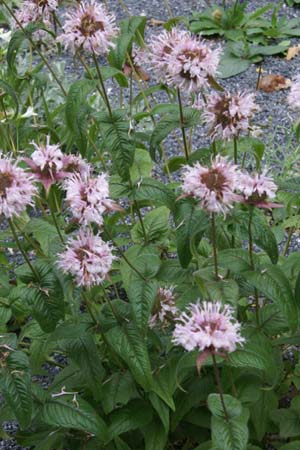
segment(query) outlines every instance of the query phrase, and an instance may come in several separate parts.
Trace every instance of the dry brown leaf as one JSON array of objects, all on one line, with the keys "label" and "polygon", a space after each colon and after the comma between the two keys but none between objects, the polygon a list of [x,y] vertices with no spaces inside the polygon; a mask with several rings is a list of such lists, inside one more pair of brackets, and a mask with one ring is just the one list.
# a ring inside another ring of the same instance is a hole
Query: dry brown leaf
[{"label": "dry brown leaf", "polygon": [[294,46],[289,48],[287,53],[286,60],[290,60],[297,56],[300,56],[300,46]]},{"label": "dry brown leaf", "polygon": [[259,89],[265,92],[271,92],[283,89],[288,89],[291,85],[291,80],[282,76],[283,75],[276,75],[271,74],[264,76],[259,80],[258,89]]},{"label": "dry brown leaf", "polygon": [[129,63],[125,63],[123,67],[123,73],[128,77],[130,76],[132,72],[135,79],[145,81],[145,82],[150,80],[150,77],[148,73],[138,65],[134,65],[134,70],[133,72],[132,68]]},{"label": "dry brown leaf", "polygon": [[149,19],[148,22],[149,26],[153,27],[156,26],[161,26],[165,24],[165,21],[160,20],[153,18]]}]

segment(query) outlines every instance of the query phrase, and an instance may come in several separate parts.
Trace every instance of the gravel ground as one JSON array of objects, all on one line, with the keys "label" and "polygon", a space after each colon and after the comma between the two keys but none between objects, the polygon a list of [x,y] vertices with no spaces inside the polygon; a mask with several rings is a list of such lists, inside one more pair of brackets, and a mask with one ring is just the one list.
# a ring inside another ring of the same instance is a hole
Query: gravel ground
[{"label": "gravel ground", "polygon": [[[272,163],[272,168],[278,171],[282,171],[282,159],[288,154],[292,153],[296,144],[292,142],[287,148],[287,139],[291,125],[296,120],[296,115],[287,109],[286,100],[287,91],[278,91],[269,94],[259,91],[257,95],[257,102],[262,109],[256,116],[255,124],[264,126],[263,139],[267,145],[266,152],[266,161]],[[149,19],[153,18],[161,20],[166,20],[170,17],[164,1],[160,0],[124,0],[131,15],[145,14]],[[300,58],[297,57],[290,61],[286,61],[283,57],[267,57],[261,66],[266,73],[279,74],[291,79],[300,73]],[[257,78],[256,66],[252,65],[247,71],[235,77],[220,81],[222,85],[230,91],[241,90],[255,90]],[[187,0],[183,2],[178,0],[169,0],[169,6],[173,16],[184,15],[190,15],[192,10],[201,10],[210,3],[203,0]],[[127,16],[122,7],[119,0],[108,0],[110,10],[115,12],[120,20]],[[0,450],[25,450],[12,440],[0,440]],[[204,147],[207,142],[204,131],[199,129],[194,137],[194,148]],[[290,18],[300,17],[300,9],[285,7],[280,13]],[[249,0],[247,10],[252,11],[265,5],[270,2],[263,0]],[[170,138],[166,142],[167,153],[170,157],[179,146],[175,139]],[[13,435],[17,428],[15,423],[4,423],[3,428],[8,434]],[[78,78],[79,71],[77,66],[71,60],[67,58],[67,67],[69,72],[76,69]],[[299,249],[300,239],[295,235],[291,245],[292,249]],[[156,33],[160,31],[160,27],[156,27],[146,33]],[[294,171],[300,171],[299,160],[293,167]],[[296,39],[291,39],[292,44],[298,43]],[[279,4],[279,1],[273,1],[274,5]]]}]

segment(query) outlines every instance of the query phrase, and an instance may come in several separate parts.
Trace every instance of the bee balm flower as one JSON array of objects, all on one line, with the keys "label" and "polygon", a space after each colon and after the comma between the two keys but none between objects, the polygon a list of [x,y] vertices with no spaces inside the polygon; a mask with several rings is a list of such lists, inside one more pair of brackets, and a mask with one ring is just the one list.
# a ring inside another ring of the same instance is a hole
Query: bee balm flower
[{"label": "bee balm flower", "polygon": [[33,196],[37,193],[37,189],[33,182],[33,177],[29,176],[27,172],[21,168],[17,167],[17,163],[8,158],[0,157],[0,214],[3,214],[7,218],[20,215],[25,209],[27,205],[33,205]]},{"label": "bee balm flower", "polygon": [[224,306],[219,302],[202,302],[204,303],[192,304],[188,307],[188,313],[183,312],[177,320],[177,324],[173,333],[173,342],[177,345],[181,346],[188,351],[198,350],[203,351],[207,350],[212,353],[224,352],[229,353],[235,351],[238,344],[242,344],[245,338],[241,337],[240,324],[233,318],[233,311],[229,305]]},{"label": "bee balm flower", "polygon": [[58,265],[65,273],[69,273],[74,276],[79,286],[85,286],[90,287],[99,284],[105,280],[111,268],[113,261],[115,258],[112,253],[112,248],[98,235],[93,235],[89,229],[81,229],[76,238],[69,238],[65,252],[61,253],[59,257]]},{"label": "bee balm flower", "polygon": [[167,69],[166,78],[169,85],[173,85],[189,93],[198,92],[204,87],[208,86],[208,78],[216,76],[217,68],[219,63],[220,49],[211,49],[206,42],[196,37],[186,34],[188,35],[176,44],[170,54],[166,57]]},{"label": "bee balm flower", "polygon": [[192,167],[188,166],[184,166],[183,183],[182,189],[185,195],[194,197],[196,199],[200,200],[200,205],[209,212],[221,212],[225,214],[237,198],[235,193],[237,178],[237,167],[219,155],[212,163],[210,168],[204,167],[198,162]]},{"label": "bee balm flower", "polygon": [[[50,29],[52,25],[52,14],[57,8],[58,4],[58,0],[25,0],[20,8],[16,11],[15,15],[19,23],[24,27],[33,22],[43,22]],[[42,30],[39,30],[34,33],[35,38],[41,39],[49,35],[48,33]],[[19,27],[18,22],[14,26]]]},{"label": "bee balm flower", "polygon": [[66,14],[66,20],[63,29],[64,33],[58,37],[58,41],[62,43],[66,50],[70,50],[74,55],[79,48],[89,52],[93,52],[97,55],[106,54],[110,49],[114,47],[112,40],[117,34],[118,30],[115,24],[115,16],[108,13],[105,7],[94,0],[80,2],[76,9],[71,12]]},{"label": "bee balm flower", "polygon": [[277,187],[273,180],[273,178],[267,175],[267,171],[265,168],[261,174],[256,173],[252,176],[246,173],[241,173],[239,177],[238,187],[240,192],[243,194],[244,200],[245,203],[254,205],[258,207],[264,208],[275,207],[280,207],[280,204],[272,203],[269,202],[268,199],[274,199],[276,196]]},{"label": "bee balm flower", "polygon": [[259,109],[254,100],[254,94],[242,93],[231,95],[227,92],[223,93],[214,93],[207,97],[207,104],[199,100],[195,103],[195,107],[202,110],[202,117],[210,129],[210,134],[213,139],[229,139],[238,136],[241,132],[250,130],[250,120],[253,116],[254,112]]},{"label": "bee balm flower", "polygon": [[103,224],[103,215],[104,211],[121,209],[113,201],[109,199],[109,187],[107,174],[103,173],[95,177],[90,177],[87,175],[76,174],[67,179],[64,184],[64,188],[66,189],[66,200],[74,217],[78,220],[80,224],[87,225],[91,223],[95,223],[100,226]]},{"label": "bee balm flower", "polygon": [[178,310],[175,304],[174,287],[164,288],[160,287],[157,292],[157,296],[154,308],[153,313],[149,321],[149,325],[152,329],[156,325],[162,324],[162,326],[167,326],[171,321],[175,319],[176,315],[178,314]]}]

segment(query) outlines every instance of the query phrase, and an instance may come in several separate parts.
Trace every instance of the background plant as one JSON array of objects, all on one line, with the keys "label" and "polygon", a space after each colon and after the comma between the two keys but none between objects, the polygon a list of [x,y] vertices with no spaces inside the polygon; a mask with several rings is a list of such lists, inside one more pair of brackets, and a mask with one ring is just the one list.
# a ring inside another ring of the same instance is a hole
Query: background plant
[{"label": "background plant", "polygon": [[[152,57],[144,41],[146,18],[131,17],[121,22],[105,66],[92,49],[86,52],[76,49],[74,57],[81,71],[80,79],[74,81],[64,75],[62,65],[56,64],[55,23],[45,46],[33,36],[42,24],[28,25],[13,31],[6,50],[6,66],[1,72],[1,145],[4,157],[14,163],[18,157],[18,168],[35,175],[35,207],[19,202],[21,208],[11,217],[3,213],[0,290],[1,354],[0,388],[3,395],[1,419],[18,421],[17,441],[22,445],[44,450],[57,449],[160,450],[167,449],[252,450],[265,448],[270,439],[281,450],[298,449],[300,439],[298,398],[299,372],[298,362],[299,256],[296,252],[288,255],[290,239],[299,228],[299,178],[280,179],[276,200],[274,183],[261,169],[266,148],[260,140],[251,136],[251,120],[234,135],[208,138],[207,148],[193,148],[193,131],[203,124],[202,110],[213,87],[218,89],[225,113],[229,101],[218,82],[207,74],[199,94],[205,103],[200,110],[193,107],[196,94],[178,86],[170,76],[169,50],[163,54],[167,78],[150,85],[140,76],[139,67]],[[197,343],[186,351],[174,343],[173,332],[183,311],[192,303],[203,307],[206,302],[218,302],[232,315],[231,322],[240,324],[243,345],[235,348]],[[175,135],[177,155],[169,160],[163,143],[171,135]],[[180,175],[203,173],[184,189]],[[104,269],[98,259],[103,250],[112,258]],[[3,2],[1,6],[9,18],[14,14],[11,5]],[[225,186],[222,180],[229,170],[233,175],[232,184]],[[168,180],[156,174],[163,161]],[[8,199],[6,185],[1,187],[1,203]],[[134,51],[141,48],[146,58],[134,59]],[[283,358],[288,351],[293,353],[296,365]],[[48,387],[44,389],[38,377],[47,375]],[[155,99],[156,92],[164,94],[165,102]],[[123,73],[126,63],[131,69],[128,77]],[[55,374],[49,377],[48,366],[55,367]],[[177,76],[188,77],[191,73],[186,70]],[[74,250],[67,262],[65,252]],[[84,193],[77,203],[77,190]],[[230,198],[224,196],[225,188],[230,190]],[[57,22],[57,35],[63,32]],[[283,406],[291,400],[291,408]]]}]

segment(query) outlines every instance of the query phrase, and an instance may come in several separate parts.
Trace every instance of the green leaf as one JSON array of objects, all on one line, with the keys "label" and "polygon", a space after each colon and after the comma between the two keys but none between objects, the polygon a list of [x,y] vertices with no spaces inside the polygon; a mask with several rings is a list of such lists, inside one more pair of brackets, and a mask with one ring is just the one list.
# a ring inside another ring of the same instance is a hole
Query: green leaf
[{"label": "green leaf", "polygon": [[163,426],[160,421],[156,420],[152,420],[154,421],[142,430],[142,431],[144,435],[145,445],[145,450],[165,450],[167,441],[167,434],[165,431]]},{"label": "green leaf", "polygon": [[34,237],[40,245],[42,250],[46,256],[53,256],[53,247],[57,248],[57,241],[59,237],[55,225],[50,224],[47,220],[37,218],[33,218],[25,225],[24,230],[27,233],[32,233]]},{"label": "green leaf", "polygon": [[196,247],[203,235],[208,223],[208,216],[204,211],[197,209],[196,205],[190,200],[186,200],[182,201],[179,201],[175,203],[174,217],[176,228],[176,241],[179,260],[183,268],[187,268],[192,258],[191,245],[193,239]]},{"label": "green leaf", "polygon": [[61,400],[48,400],[44,405],[41,412],[43,421],[49,425],[61,428],[80,430],[81,431],[91,433],[97,437],[102,442],[106,442],[108,439],[108,431],[105,422],[87,402],[77,396],[74,402]]},{"label": "green leaf", "polygon": [[251,270],[251,264],[248,250],[238,249],[226,249],[218,252],[218,264],[222,267],[226,268],[233,272],[238,274],[241,273],[246,272]]},{"label": "green leaf", "polygon": [[108,382],[105,383],[103,391],[102,398],[103,408],[106,414],[108,414],[118,407],[120,405],[126,405],[131,398],[135,394],[136,390],[134,382],[129,372],[115,372],[111,377]]},{"label": "green leaf", "polygon": [[169,409],[165,403],[153,392],[150,392],[149,397],[150,402],[160,418],[163,425],[166,433],[170,432],[169,431]]},{"label": "green leaf", "polygon": [[125,252],[125,256],[131,265],[130,265],[123,259],[120,266],[122,278],[126,291],[129,291],[130,285],[133,279],[134,281],[139,274],[132,268],[132,266],[138,270],[141,275],[147,279],[150,279],[155,277],[159,269],[161,264],[159,251],[155,246],[151,245],[146,246],[134,245]]},{"label": "green leaf", "polygon": [[272,420],[279,424],[280,430],[280,436],[284,438],[293,437],[299,437],[300,433],[300,416],[299,412],[300,406],[299,401],[299,397],[297,397],[292,400],[291,405],[289,409],[279,409],[271,413]]},{"label": "green leaf", "polygon": [[281,448],[280,446],[280,450],[299,450],[300,446],[300,441],[298,440],[296,441],[294,441],[284,445]]},{"label": "green leaf", "polygon": [[12,100],[15,107],[15,112],[13,117],[11,118],[13,119],[17,117],[19,109],[19,104],[17,95],[12,86],[5,81],[0,79],[0,89],[1,97],[3,97],[6,95],[8,95]]},{"label": "green leaf", "polygon": [[136,325],[140,328],[143,333],[146,333],[150,316],[157,294],[158,288],[158,284],[156,280],[143,280],[138,276],[131,278],[131,281],[128,292],[128,296],[132,309]]},{"label": "green leaf", "polygon": [[252,229],[253,239],[254,243],[264,250],[265,250],[271,260],[273,264],[277,264],[279,255],[277,242],[274,234],[271,229],[269,224],[266,219],[265,216],[256,214],[252,223]]},{"label": "green leaf", "polygon": [[123,433],[143,427],[147,425],[151,421],[152,417],[152,410],[146,402],[142,400],[137,399],[131,401],[128,405],[114,412],[110,416],[111,424],[109,428],[109,434],[113,439]]},{"label": "green leaf", "polygon": [[111,153],[112,159],[118,173],[122,178],[124,180],[128,180],[130,175],[130,167],[133,165],[135,152],[135,145],[134,140],[131,136],[130,131],[130,126],[129,122],[125,116],[123,110],[116,110],[112,112],[112,117],[108,114],[104,112],[100,113],[96,116],[100,123],[102,132],[103,132],[104,144]]},{"label": "green leaf", "polygon": [[131,323],[123,324],[123,327],[118,326],[111,329],[105,334],[108,342],[112,348],[127,365],[131,371],[132,374],[135,379],[146,391],[151,390],[153,382],[152,372],[147,348],[139,331]]},{"label": "green leaf", "polygon": [[96,87],[97,82],[93,80],[81,79],[73,83],[70,88],[67,96],[65,108],[65,116],[66,124],[72,135],[74,142],[78,147],[83,157],[86,153],[88,140],[87,135],[87,119],[92,110],[90,106],[87,102],[87,97]]},{"label": "green leaf", "polygon": [[262,441],[265,434],[268,431],[270,423],[270,413],[277,408],[278,400],[276,395],[273,391],[259,390],[258,388],[259,396],[259,400],[252,404],[250,410],[252,423],[253,423],[256,435],[258,441]]},{"label": "green leaf", "polygon": [[272,385],[276,385],[280,381],[282,373],[282,363],[279,352],[274,350],[269,339],[263,335],[251,329],[244,331],[245,341],[242,348],[235,351],[230,354],[226,364],[228,364],[233,367],[239,368],[243,368],[247,370],[256,370],[262,374],[264,380]]},{"label": "green leaf", "polygon": [[145,178],[139,183],[135,186],[134,193],[134,198],[138,201],[147,201],[151,204],[158,206],[164,205],[171,210],[173,209],[175,201],[175,196],[172,190],[167,186],[161,182],[157,180],[150,178]]},{"label": "green leaf", "polygon": [[248,428],[247,424],[249,417],[249,413],[247,409],[243,408],[239,400],[229,395],[224,395],[224,401],[227,413],[227,421],[223,408],[219,394],[210,394],[208,398],[208,407],[213,415],[211,420],[212,436],[212,442],[215,447],[224,450],[246,450],[248,441]]},{"label": "green leaf", "polygon": [[130,169],[130,176],[132,184],[134,184],[138,182],[143,179],[151,176],[151,172],[153,167],[153,163],[151,158],[147,150],[137,148],[135,151],[134,161],[132,166]]},{"label": "green leaf", "polygon": [[37,281],[26,264],[17,268],[16,273],[27,286],[20,289],[20,296],[30,306],[32,316],[37,320],[43,331],[50,332],[54,330],[57,324],[64,316],[64,295],[59,281],[52,269],[51,265],[41,260],[36,260],[34,266],[38,274],[40,279]]},{"label": "green leaf", "polygon": [[56,329],[48,339],[52,341],[57,341],[61,349],[65,351],[67,355],[78,367],[84,376],[86,387],[92,391],[95,398],[98,399],[101,397],[102,387],[103,387],[102,382],[104,375],[104,371],[99,352],[92,335],[86,329],[86,325],[78,325],[65,323]]},{"label": "green leaf", "polygon": [[[163,117],[156,125],[152,133],[150,141],[150,145],[151,149],[155,150],[158,146],[168,135],[171,131],[177,128],[181,128],[181,121],[179,112],[177,113],[171,113]],[[183,124],[184,128],[189,128],[198,125],[200,118],[200,112],[194,108],[183,108]]]},{"label": "green leaf", "polygon": [[[169,220],[170,212],[168,208],[164,206],[161,206],[151,211],[144,216],[143,220],[143,224],[146,236],[147,243],[160,243],[164,242],[169,232]],[[145,237],[141,222],[139,222],[132,228],[131,235],[133,242],[138,243],[144,242]]]},{"label": "green leaf", "polygon": [[298,326],[298,313],[299,307],[295,299],[294,294],[289,281],[282,270],[278,267],[270,264],[267,264],[262,272],[244,272],[243,275],[247,281],[265,295],[267,299],[272,300],[279,308],[291,327],[292,331],[296,330]]},{"label": "green leaf", "polygon": [[236,56],[235,56],[229,52],[225,52],[221,58],[219,66],[218,65],[218,70],[220,74],[220,78],[225,79],[239,74],[247,70],[250,66],[252,62],[248,59],[242,59]]},{"label": "green leaf", "polygon": [[22,430],[26,428],[31,424],[32,408],[31,385],[31,376],[29,368],[29,361],[27,355],[21,351],[15,351],[9,355],[6,361],[7,367],[0,372],[0,389],[6,402],[14,413]]}]

